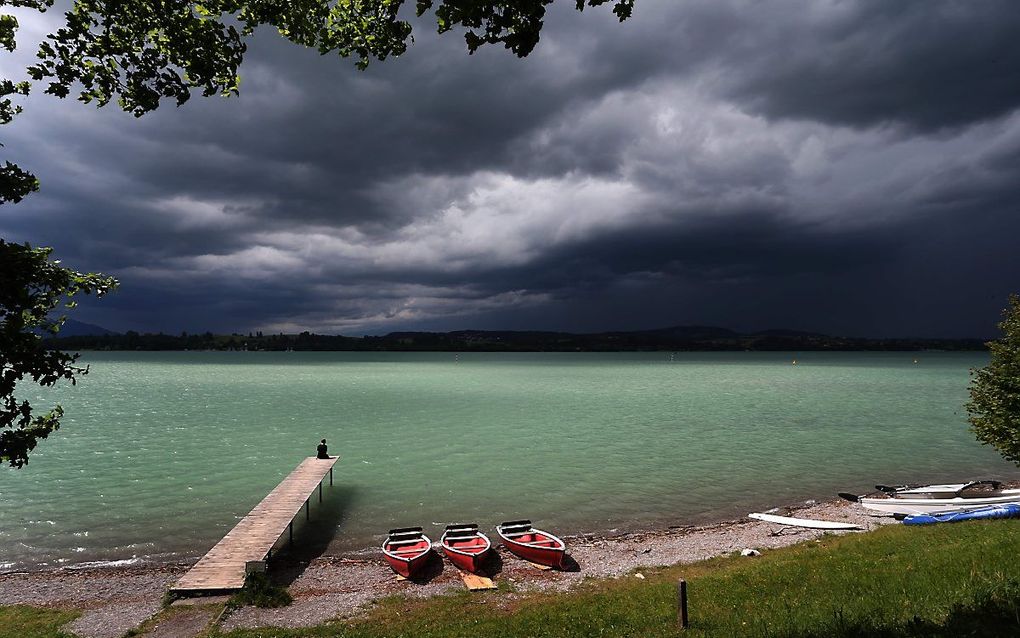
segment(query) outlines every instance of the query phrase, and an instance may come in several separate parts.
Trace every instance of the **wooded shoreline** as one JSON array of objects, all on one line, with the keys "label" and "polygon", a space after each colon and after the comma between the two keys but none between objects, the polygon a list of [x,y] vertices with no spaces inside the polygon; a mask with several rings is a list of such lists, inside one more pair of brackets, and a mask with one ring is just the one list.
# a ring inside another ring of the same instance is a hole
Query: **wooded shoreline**
[{"label": "wooded shoreline", "polygon": [[198,350],[239,351],[374,351],[479,352],[575,352],[810,351],[986,351],[985,341],[976,338],[954,339],[842,337],[786,330],[771,330],[746,334],[715,327],[674,327],[657,330],[582,334],[535,331],[487,331],[469,330],[446,332],[395,332],[379,336],[320,335],[307,332],[296,334],[265,334],[258,332],[243,334],[217,335],[210,332],[199,334],[143,334],[132,331],[122,334],[88,335],[71,335],[46,339],[47,348],[80,351],[175,351]]}]

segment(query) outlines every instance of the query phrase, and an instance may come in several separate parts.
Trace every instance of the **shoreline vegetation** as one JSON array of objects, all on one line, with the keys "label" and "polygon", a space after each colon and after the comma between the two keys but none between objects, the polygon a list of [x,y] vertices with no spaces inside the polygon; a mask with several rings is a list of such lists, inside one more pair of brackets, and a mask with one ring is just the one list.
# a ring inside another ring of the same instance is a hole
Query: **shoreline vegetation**
[{"label": "shoreline vegetation", "polygon": [[[176,636],[230,637],[383,636],[680,636],[951,636],[963,625],[976,630],[966,635],[1006,635],[1019,626],[1020,566],[1013,558],[1019,548],[1020,521],[1008,520],[913,528],[892,524],[892,518],[868,516],[863,509],[844,500],[780,508],[779,513],[857,523],[869,532],[828,533],[746,519],[607,537],[588,535],[568,536],[568,549],[580,568],[575,571],[541,571],[501,551],[496,591],[468,593],[449,564],[424,583],[398,582],[381,557],[305,556],[283,554],[270,573],[295,598],[292,606],[280,608],[230,607],[224,598],[190,599],[193,604],[165,606],[164,591],[189,565],[163,564],[101,569],[63,569],[0,575],[0,636],[54,637],[68,631],[82,637],[107,638],[141,634],[158,626]],[[692,625],[682,635],[676,628],[676,579],[688,580]],[[757,549],[761,556],[741,557],[742,549]],[[30,625],[41,629],[19,634]]]},{"label": "shoreline vegetation", "polygon": [[841,337],[788,330],[769,330],[751,333],[741,333],[722,328],[698,326],[679,326],[654,330],[581,334],[538,331],[494,331],[466,330],[447,332],[395,332],[379,336],[352,337],[339,335],[321,335],[305,332],[298,334],[265,334],[258,332],[243,334],[217,335],[210,332],[199,334],[142,334],[132,331],[122,334],[70,334],[46,339],[46,347],[59,350],[112,351],[173,351],[196,350],[234,351],[387,351],[410,352],[603,352],[778,351],[987,351],[984,339],[872,338]]}]

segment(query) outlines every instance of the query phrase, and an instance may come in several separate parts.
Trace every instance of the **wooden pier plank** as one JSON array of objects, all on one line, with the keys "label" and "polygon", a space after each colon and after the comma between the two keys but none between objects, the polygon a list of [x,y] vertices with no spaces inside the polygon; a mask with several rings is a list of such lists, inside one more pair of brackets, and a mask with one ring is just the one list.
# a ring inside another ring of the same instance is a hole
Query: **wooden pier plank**
[{"label": "wooden pier plank", "polygon": [[246,562],[265,560],[270,551],[292,522],[339,459],[335,457],[327,460],[311,457],[304,460],[286,477],[170,589],[175,592],[204,592],[238,590],[244,585]]}]

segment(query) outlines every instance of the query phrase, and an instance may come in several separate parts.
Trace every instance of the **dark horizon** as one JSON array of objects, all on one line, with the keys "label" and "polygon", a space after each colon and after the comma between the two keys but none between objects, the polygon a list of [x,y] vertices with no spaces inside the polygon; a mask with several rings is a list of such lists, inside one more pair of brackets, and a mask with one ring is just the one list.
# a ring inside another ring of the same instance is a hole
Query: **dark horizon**
[{"label": "dark horizon", "polygon": [[813,331],[803,331],[780,328],[746,331],[733,330],[724,326],[684,325],[665,326],[651,329],[580,332],[542,330],[511,330],[462,328],[445,331],[425,331],[405,330],[371,334],[316,333],[305,331],[294,333],[268,333],[259,330],[222,332],[204,331],[150,332],[134,330],[119,332],[109,330],[104,327],[73,320],[69,320],[56,339],[93,336],[121,337],[132,333],[139,336],[162,336],[174,338],[186,336],[196,337],[206,335],[218,337],[246,337],[250,335],[297,337],[304,333],[317,337],[331,337],[353,339],[383,339],[409,335],[433,335],[440,336],[475,335],[557,335],[586,338],[603,337],[613,335],[640,335],[671,332],[689,334],[731,333],[732,338],[765,337],[788,338],[821,338],[835,340],[880,342],[885,341],[920,342],[987,342],[997,337],[952,336],[922,337],[911,335],[866,336],[860,335],[836,335]]}]

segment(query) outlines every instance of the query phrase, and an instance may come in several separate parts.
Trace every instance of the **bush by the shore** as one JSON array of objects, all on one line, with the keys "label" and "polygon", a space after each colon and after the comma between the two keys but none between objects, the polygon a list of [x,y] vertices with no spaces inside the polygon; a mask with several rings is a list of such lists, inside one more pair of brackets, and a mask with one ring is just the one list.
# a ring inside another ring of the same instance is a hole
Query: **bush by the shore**
[{"label": "bush by the shore", "polygon": [[274,584],[266,574],[261,572],[253,572],[246,575],[243,589],[230,598],[228,606],[232,607],[253,606],[263,608],[271,608],[288,606],[293,602],[293,598],[287,590]]}]

